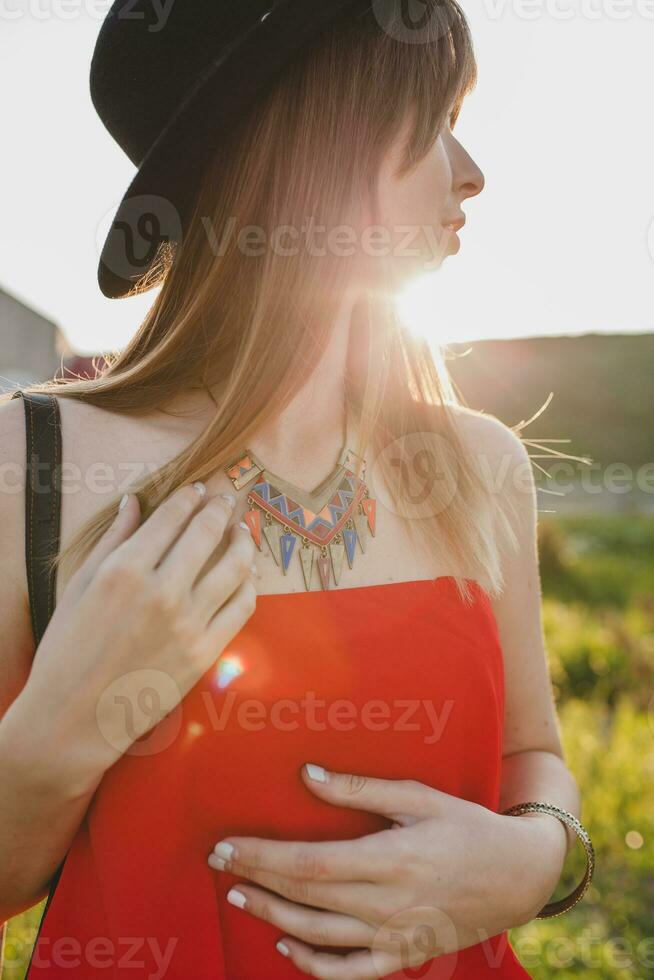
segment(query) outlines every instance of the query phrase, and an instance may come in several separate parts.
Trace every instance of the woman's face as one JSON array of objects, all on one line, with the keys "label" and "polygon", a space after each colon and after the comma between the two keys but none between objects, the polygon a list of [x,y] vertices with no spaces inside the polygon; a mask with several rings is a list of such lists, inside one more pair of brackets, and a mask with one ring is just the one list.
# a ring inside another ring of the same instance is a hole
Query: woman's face
[{"label": "woman's face", "polygon": [[426,155],[411,172],[401,177],[396,176],[409,130],[407,125],[384,160],[379,179],[379,221],[392,244],[391,253],[394,265],[401,277],[432,271],[439,267],[446,256],[458,252],[461,244],[457,232],[465,220],[461,207],[464,200],[480,193],[485,185],[483,173],[453,134],[447,122]]}]

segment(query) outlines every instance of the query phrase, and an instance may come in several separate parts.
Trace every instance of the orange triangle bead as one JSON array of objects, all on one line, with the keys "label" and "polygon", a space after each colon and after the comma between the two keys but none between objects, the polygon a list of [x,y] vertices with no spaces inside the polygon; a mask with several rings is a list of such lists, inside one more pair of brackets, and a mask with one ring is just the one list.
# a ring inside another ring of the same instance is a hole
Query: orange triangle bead
[{"label": "orange triangle bead", "polygon": [[361,503],[364,512],[367,518],[371,533],[375,535],[376,513],[376,501],[371,498],[364,498]]},{"label": "orange triangle bead", "polygon": [[259,511],[254,509],[246,511],[244,518],[250,529],[253,538],[257,547],[261,550],[262,546],[261,533],[261,515]]}]

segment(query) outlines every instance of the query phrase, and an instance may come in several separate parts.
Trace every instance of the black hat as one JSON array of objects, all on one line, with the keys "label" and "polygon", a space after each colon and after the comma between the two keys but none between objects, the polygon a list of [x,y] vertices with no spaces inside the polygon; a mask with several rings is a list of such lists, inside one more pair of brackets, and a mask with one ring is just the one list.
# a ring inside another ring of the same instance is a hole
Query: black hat
[{"label": "black hat", "polygon": [[[272,82],[289,59],[340,15],[356,9],[369,9],[373,0],[115,0],[100,30],[92,60],[90,80],[92,102],[108,130],[138,168],[114,218],[102,251],[98,272],[99,286],[106,297],[124,297],[151,268],[161,242],[181,240],[204,160]],[[157,283],[149,279],[146,289]]]}]

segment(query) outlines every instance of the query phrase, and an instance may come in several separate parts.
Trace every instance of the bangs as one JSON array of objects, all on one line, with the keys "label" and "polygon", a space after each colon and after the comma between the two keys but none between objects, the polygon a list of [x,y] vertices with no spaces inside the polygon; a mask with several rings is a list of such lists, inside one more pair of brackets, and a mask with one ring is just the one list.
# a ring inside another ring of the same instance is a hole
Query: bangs
[{"label": "bangs", "polygon": [[403,76],[402,86],[405,91],[406,104],[411,106],[414,112],[414,121],[410,138],[407,143],[406,160],[401,171],[408,170],[425,156],[435,141],[446,121],[454,128],[466,96],[475,87],[477,80],[477,67],[472,38],[464,13],[456,0],[428,0],[429,20],[424,36],[420,43],[405,44],[402,54]]}]

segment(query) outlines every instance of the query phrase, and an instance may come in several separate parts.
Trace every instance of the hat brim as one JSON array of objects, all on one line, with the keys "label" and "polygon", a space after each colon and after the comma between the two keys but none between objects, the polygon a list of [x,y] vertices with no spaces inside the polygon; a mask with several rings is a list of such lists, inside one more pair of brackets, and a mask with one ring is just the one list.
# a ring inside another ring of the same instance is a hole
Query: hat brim
[{"label": "hat brim", "polygon": [[288,0],[277,4],[266,18],[255,25],[213,63],[171,118],[141,163],[115,214],[102,250],[98,268],[98,285],[106,298],[118,298],[146,291],[159,284],[161,275],[152,274],[161,242],[180,240],[193,196],[205,164],[225,136],[272,83],[291,57],[299,52],[340,14],[350,8],[370,9],[375,0],[322,0],[318,5],[306,0]]}]

